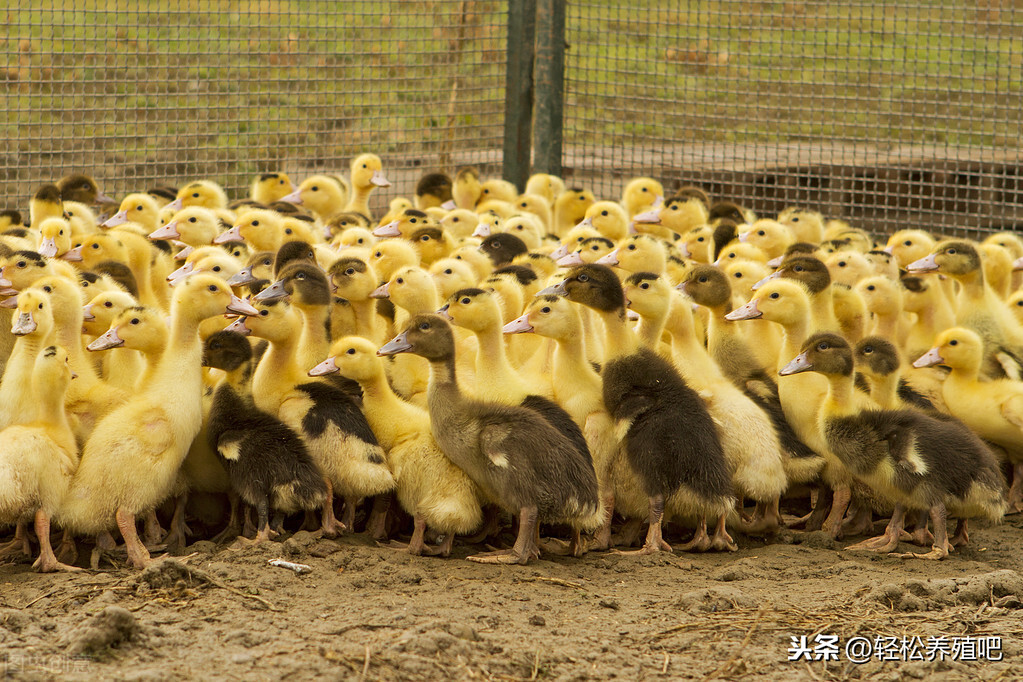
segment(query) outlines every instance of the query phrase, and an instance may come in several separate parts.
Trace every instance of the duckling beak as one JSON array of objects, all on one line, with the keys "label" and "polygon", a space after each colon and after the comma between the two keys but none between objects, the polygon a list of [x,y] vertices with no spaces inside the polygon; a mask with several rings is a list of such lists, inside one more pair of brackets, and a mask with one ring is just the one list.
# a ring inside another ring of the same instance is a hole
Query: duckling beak
[{"label": "duckling beak", "polygon": [[256,279],[252,274],[252,265],[241,270],[226,281],[229,286],[241,286],[256,281]]},{"label": "duckling beak", "polygon": [[635,311],[630,309],[626,311],[626,316],[627,320],[632,321],[639,321],[642,317]]},{"label": "duckling beak", "polygon": [[83,321],[86,322],[94,321],[96,319],[94,314],[92,312],[92,303],[83,306]]},{"label": "duckling beak", "polygon": [[648,210],[638,214],[633,217],[633,222],[637,223],[658,224],[662,221],[660,220],[659,209],[652,208]]},{"label": "duckling beak", "polygon": [[806,353],[802,353],[795,358],[779,371],[779,375],[786,376],[812,370],[813,366],[809,361]]},{"label": "duckling beak", "polygon": [[591,218],[587,217],[582,220],[582,221],[578,223],[575,227],[579,228],[582,227],[592,227],[593,225]]},{"label": "duckling beak", "polygon": [[98,191],[93,205],[97,205],[107,203],[116,203],[116,200],[103,193],[102,191]]},{"label": "duckling beak", "polygon": [[1023,270],[1023,257],[1021,257],[1013,262],[1013,271],[1018,271]]},{"label": "duckling beak", "polygon": [[746,243],[749,239],[752,230],[750,230],[739,233],[737,239],[742,243]]},{"label": "duckling beak", "polygon": [[213,244],[220,244],[231,241],[243,241],[243,238],[240,233],[240,225],[236,225],[214,238]]},{"label": "duckling beak", "polygon": [[373,185],[380,187],[389,187],[391,183],[380,170],[378,170],[373,172],[370,181]]},{"label": "duckling beak", "polygon": [[379,299],[384,299],[389,298],[389,282],[383,284],[376,289],[370,294],[370,298]]},{"label": "duckling beak", "polygon": [[[279,300],[288,296],[283,280],[279,280],[264,289],[254,296],[252,300],[261,301]],[[257,313],[249,313],[252,314],[259,314]]]},{"label": "duckling beak", "polygon": [[692,258],[691,252],[688,247],[688,243],[683,241],[679,244],[678,248],[680,253],[683,258]]},{"label": "duckling beak", "polygon": [[249,336],[251,334],[251,330],[246,326],[245,322],[247,318],[244,316],[240,316],[225,328],[225,331],[230,331],[239,333],[245,336]]},{"label": "duckling beak", "polygon": [[766,265],[771,268],[777,268],[782,265],[785,256],[778,256],[767,261]]},{"label": "duckling beak", "polygon": [[925,354],[912,363],[915,368],[923,368],[938,365],[944,363],[945,361],[940,354],[939,349],[940,348],[934,347]]},{"label": "duckling beak", "polygon": [[177,211],[181,210],[183,207],[183,202],[181,198],[177,198],[166,205],[165,208]]},{"label": "duckling beak", "polygon": [[615,249],[610,252],[596,261],[596,264],[611,266],[617,266],[620,262],[618,258],[619,249]]},{"label": "duckling beak", "polygon": [[30,311],[24,313],[20,313],[17,319],[12,326],[11,333],[16,336],[23,336],[35,331],[37,327],[37,323],[34,320]]},{"label": "duckling beak", "polygon": [[453,200],[449,200],[442,203],[441,206],[442,209],[449,211],[453,210],[457,208],[457,206]]},{"label": "duckling beak", "polygon": [[78,245],[63,254],[60,258],[67,261],[74,262],[82,262],[82,245]]},{"label": "duckling beak", "polygon": [[297,205],[303,205],[303,201],[301,197],[301,189],[296,189],[290,193],[280,199],[280,201],[291,203]]},{"label": "duckling beak", "polygon": [[128,222],[127,217],[127,210],[123,210],[116,213],[101,224],[101,227],[114,227]]},{"label": "duckling beak", "polygon": [[398,229],[399,221],[396,220],[386,224],[375,228],[372,232],[374,236],[383,238],[400,237],[402,232]]},{"label": "duckling beak", "polygon": [[751,288],[751,290],[755,291],[759,289],[765,285],[768,281],[773,279],[777,279],[781,277],[780,271],[777,271],[763,278],[754,284]]},{"label": "duckling beak", "polygon": [[560,244],[554,251],[550,253],[549,257],[556,262],[570,253],[570,247],[566,244]]},{"label": "duckling beak", "polygon": [[630,221],[628,224],[628,229],[627,231],[629,235],[639,234],[635,221]]},{"label": "duckling beak", "polygon": [[[173,260],[178,261],[182,261],[187,259],[194,249],[191,245],[186,245],[182,244],[183,248],[174,255]],[[181,244],[180,242],[176,242],[177,244]]]},{"label": "duckling beak", "polygon": [[12,287],[13,283],[8,279],[4,275],[4,268],[0,267],[0,288],[7,288]]},{"label": "duckling beak", "polygon": [[245,316],[259,316],[259,311],[253,307],[250,303],[232,294],[231,301],[226,308],[227,313],[234,313]]},{"label": "duckling beak", "polygon": [[938,270],[939,266],[936,262],[936,257],[934,253],[930,255],[909,264],[906,268],[907,271],[913,273],[919,273],[932,272]]},{"label": "duckling beak", "polygon": [[171,287],[175,286],[180,280],[185,278],[193,272],[194,268],[194,263],[187,263],[169,274],[166,279]]},{"label": "duckling beak", "polygon": [[378,349],[377,356],[383,356],[394,355],[411,350],[413,346],[407,341],[407,332],[403,332],[386,344]]},{"label": "duckling beak", "polygon": [[652,210],[658,210],[663,207],[664,200],[664,196],[657,194],[655,198],[654,202],[652,206]]},{"label": "duckling beak", "polygon": [[179,239],[181,236],[177,228],[178,223],[176,220],[170,222],[149,234],[147,238],[154,240]]},{"label": "duckling beak", "polygon": [[76,373],[72,371],[70,375],[70,379],[72,380],[77,379],[79,375]]},{"label": "duckling beak", "polygon": [[556,264],[563,267],[579,265],[585,264],[579,252],[572,252],[556,260]]},{"label": "duckling beak", "polygon": [[526,333],[535,331],[533,327],[528,320],[528,313],[526,313],[505,325],[501,330],[505,334]]},{"label": "duckling beak", "polygon": [[39,248],[39,254],[47,258],[53,258],[57,253],[57,247],[55,243],[55,238],[43,238]]},{"label": "duckling beak", "polygon": [[110,329],[105,333],[86,346],[87,350],[92,351],[100,351],[122,346],[125,342],[119,337],[116,327]]},{"label": "duckling beak", "polygon": [[435,313],[440,316],[449,321],[453,321],[453,317],[447,312],[449,308],[449,304],[446,304]]},{"label": "duckling beak", "polygon": [[881,249],[881,250],[890,255],[894,255],[893,252],[893,246],[889,245],[888,245]]},{"label": "duckling beak", "polygon": [[471,236],[476,237],[484,238],[490,236],[492,233],[492,228],[490,224],[491,223],[481,222],[476,227],[474,231]]},{"label": "duckling beak", "polygon": [[334,357],[329,357],[308,371],[308,375],[312,377],[322,376],[334,373],[339,371]]},{"label": "duckling beak", "polygon": [[762,318],[762,313],[758,308],[759,299],[754,298],[741,307],[736,309],[725,315],[725,319],[733,321]]},{"label": "duckling beak", "polygon": [[567,296],[568,293],[566,285],[566,281],[562,281],[561,283],[547,287],[539,291],[535,296],[551,295],[560,296]]}]

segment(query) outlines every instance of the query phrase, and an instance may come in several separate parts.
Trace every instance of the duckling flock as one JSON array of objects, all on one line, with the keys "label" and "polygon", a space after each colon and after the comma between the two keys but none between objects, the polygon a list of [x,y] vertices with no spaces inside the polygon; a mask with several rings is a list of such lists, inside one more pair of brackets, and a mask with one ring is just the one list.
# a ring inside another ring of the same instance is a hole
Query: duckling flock
[{"label": "duckling flock", "polygon": [[[370,193],[390,185],[377,155],[355,158],[349,176],[313,175],[296,186],[281,172],[256,178],[248,198],[229,203],[223,188],[207,180],[107,198],[88,175],[71,175],[34,193],[27,223],[15,209],[0,212],[0,522],[15,530],[2,556],[33,555],[39,571],[76,570],[79,540],[94,544],[93,563],[121,537],[131,565],[143,568],[156,547],[186,545],[188,495],[224,498],[216,541],[265,542],[300,525],[330,538],[357,528],[414,554],[449,555],[458,536],[475,543],[496,535],[505,512],[518,522],[514,546],[469,556],[484,563],[526,563],[544,552],[579,555],[591,550],[672,551],[667,537],[683,529],[683,551],[736,550],[732,532],[769,538],[783,527],[780,500],[802,501],[809,514],[790,525],[868,539],[846,548],[891,553],[904,539],[931,549],[911,556],[940,559],[968,539],[968,519],[995,521],[1023,506],[1023,239],[1012,233],[993,233],[981,243],[904,229],[879,242],[861,229],[796,207],[770,218],[688,186],[669,197],[651,177],[629,181],[620,201],[602,200],[551,175],[532,175],[523,194],[505,180],[482,180],[474,167],[423,176],[412,199],[394,197],[385,217],[372,219]],[[890,519],[882,535],[872,537],[875,514]]]}]

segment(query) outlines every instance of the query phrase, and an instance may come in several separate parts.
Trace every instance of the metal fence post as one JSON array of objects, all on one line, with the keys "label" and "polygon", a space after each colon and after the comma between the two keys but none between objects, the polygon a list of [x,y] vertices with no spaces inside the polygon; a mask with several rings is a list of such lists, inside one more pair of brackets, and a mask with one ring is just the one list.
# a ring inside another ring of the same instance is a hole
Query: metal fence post
[{"label": "metal fence post", "polygon": [[503,178],[515,184],[522,191],[528,178],[530,166],[533,102],[533,73],[536,15],[536,0],[508,0],[506,88],[503,157]]},{"label": "metal fence post", "polygon": [[537,35],[535,75],[535,95],[536,99],[534,141],[535,159],[535,170],[560,176],[562,171],[562,145],[565,43],[565,22],[566,0],[537,0]]}]

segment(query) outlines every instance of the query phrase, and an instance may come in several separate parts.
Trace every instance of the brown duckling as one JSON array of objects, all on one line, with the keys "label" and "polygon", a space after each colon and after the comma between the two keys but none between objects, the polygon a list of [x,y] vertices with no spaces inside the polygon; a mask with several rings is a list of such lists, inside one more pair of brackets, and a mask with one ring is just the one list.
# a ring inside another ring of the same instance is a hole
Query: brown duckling
[{"label": "brown duckling", "polygon": [[490,499],[497,500],[505,510],[519,515],[519,532],[514,548],[470,556],[470,560],[484,563],[525,564],[540,554],[537,540],[540,522],[553,523],[567,522],[576,525],[599,525],[602,519],[596,476],[591,461],[582,455],[573,443],[535,412],[521,407],[479,401],[465,396],[459,388],[455,374],[455,344],[453,332],[447,321],[437,315],[416,315],[404,332],[378,350],[379,356],[410,352],[426,358],[431,363],[431,376],[428,398],[431,428],[442,451],[478,485]]}]

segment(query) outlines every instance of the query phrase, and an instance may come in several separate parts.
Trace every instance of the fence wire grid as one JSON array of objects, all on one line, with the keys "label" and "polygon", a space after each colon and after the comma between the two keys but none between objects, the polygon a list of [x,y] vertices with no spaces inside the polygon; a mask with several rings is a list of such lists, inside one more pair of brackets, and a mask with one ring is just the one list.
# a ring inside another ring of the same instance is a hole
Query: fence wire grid
[{"label": "fence wire grid", "polygon": [[680,1],[660,0],[571,0],[567,7],[564,162],[566,173],[599,194],[617,195],[624,181],[637,174],[654,175],[670,185],[701,184],[718,197],[735,199],[767,214],[798,203],[882,233],[910,225],[958,233],[1023,226],[1023,180],[1020,166],[1023,137],[1023,1],[984,0],[966,5],[954,1],[860,0],[769,2],[752,0]]},{"label": "fence wire grid", "polygon": [[0,15],[6,18],[0,32],[0,189],[6,202],[25,206],[36,186],[73,171],[93,173],[106,193],[114,195],[164,182],[179,183],[204,176],[222,182],[232,198],[244,196],[254,174],[282,169],[298,181],[313,171],[346,172],[351,157],[368,150],[380,154],[395,191],[410,195],[421,172],[476,162],[498,174],[503,127],[507,3],[491,0],[176,0],[172,2],[112,0],[14,0]]}]

